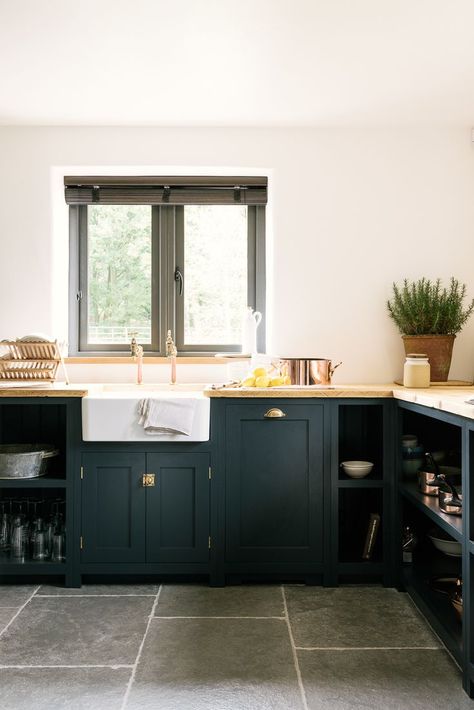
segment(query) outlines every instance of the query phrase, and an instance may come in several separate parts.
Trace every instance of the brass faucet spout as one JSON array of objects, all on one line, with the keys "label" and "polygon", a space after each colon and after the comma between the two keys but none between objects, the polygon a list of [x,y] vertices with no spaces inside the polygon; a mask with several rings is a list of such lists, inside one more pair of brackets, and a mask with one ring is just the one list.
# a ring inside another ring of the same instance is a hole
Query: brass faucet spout
[{"label": "brass faucet spout", "polygon": [[134,333],[130,343],[130,353],[133,358],[137,361],[137,384],[142,384],[142,374],[143,352],[143,346],[137,343],[136,338]]},{"label": "brass faucet spout", "polygon": [[171,364],[171,370],[170,383],[175,385],[176,381],[176,365],[177,349],[174,342],[171,334],[171,330],[168,330],[166,342],[166,354],[167,358],[170,358]]}]

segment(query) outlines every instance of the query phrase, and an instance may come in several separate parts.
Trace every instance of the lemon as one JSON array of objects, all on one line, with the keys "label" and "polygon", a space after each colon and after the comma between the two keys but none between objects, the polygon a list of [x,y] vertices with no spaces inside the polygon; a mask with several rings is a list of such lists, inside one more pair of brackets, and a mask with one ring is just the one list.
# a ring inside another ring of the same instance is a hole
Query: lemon
[{"label": "lemon", "polygon": [[270,380],[268,376],[264,375],[262,376],[257,376],[255,382],[255,386],[258,387],[265,388],[269,386],[270,382]]},{"label": "lemon", "polygon": [[248,376],[241,382],[241,386],[244,387],[255,387],[255,377],[253,376]]},{"label": "lemon", "polygon": [[263,367],[258,367],[253,370],[253,375],[255,378],[262,377],[266,376],[267,374],[266,369]]},{"label": "lemon", "polygon": [[269,386],[272,387],[278,387],[284,384],[284,378],[280,376],[278,376],[270,379],[270,383]]},{"label": "lemon", "polygon": [[285,376],[284,379],[283,384],[286,385],[291,385],[291,377],[289,376]]}]

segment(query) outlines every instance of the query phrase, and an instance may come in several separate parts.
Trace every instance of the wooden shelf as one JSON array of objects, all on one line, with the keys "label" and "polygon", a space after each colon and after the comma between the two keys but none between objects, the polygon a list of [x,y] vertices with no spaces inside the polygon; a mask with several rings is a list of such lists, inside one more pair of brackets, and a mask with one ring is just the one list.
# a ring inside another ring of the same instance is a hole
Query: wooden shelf
[{"label": "wooden shelf", "polygon": [[352,479],[348,478],[346,479],[339,479],[337,485],[340,488],[382,488],[384,484],[383,480],[377,479]]},{"label": "wooden shelf", "polygon": [[428,583],[428,579],[436,573],[427,566],[405,565],[402,572],[405,588],[412,598],[416,605],[427,619],[435,631],[460,665],[462,664],[462,625],[459,621],[448,597],[433,590]]},{"label": "wooden shelf", "polygon": [[458,516],[446,515],[440,511],[437,497],[425,495],[419,492],[418,488],[416,483],[408,483],[406,482],[401,485],[400,490],[402,495],[430,518],[441,528],[456,540],[462,542],[463,533],[462,532],[462,517]]},{"label": "wooden shelf", "polygon": [[337,566],[338,574],[342,575],[346,574],[355,575],[378,575],[384,573],[384,563],[380,561],[369,561],[351,562],[339,562]]},{"label": "wooden shelf", "polygon": [[28,560],[23,563],[15,561],[3,556],[0,556],[0,577],[3,575],[52,575],[65,574],[66,566],[66,562],[61,563],[48,561],[38,561]]},{"label": "wooden shelf", "polygon": [[0,488],[13,488],[17,489],[28,488],[65,488],[67,484],[65,477],[43,476],[25,479],[0,479]]}]

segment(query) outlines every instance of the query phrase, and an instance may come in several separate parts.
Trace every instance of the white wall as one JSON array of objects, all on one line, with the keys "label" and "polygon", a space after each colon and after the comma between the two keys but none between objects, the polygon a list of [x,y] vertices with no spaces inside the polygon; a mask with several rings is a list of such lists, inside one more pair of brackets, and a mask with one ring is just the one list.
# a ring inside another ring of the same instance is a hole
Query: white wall
[{"label": "white wall", "polygon": [[[449,278],[452,274],[466,282],[474,297],[474,159],[468,128],[424,129],[176,129],[142,128],[11,128],[0,129],[0,338],[38,330],[64,335],[67,300],[67,228],[60,179],[64,166],[111,166],[171,166],[201,172],[210,167],[270,170],[271,206],[271,245],[269,263],[269,350],[279,354],[331,357],[345,361],[337,376],[337,382],[387,382],[400,374],[403,352],[399,335],[385,313],[385,302],[394,280],[424,276]],[[451,377],[472,377],[474,373],[474,317],[457,341]]]}]

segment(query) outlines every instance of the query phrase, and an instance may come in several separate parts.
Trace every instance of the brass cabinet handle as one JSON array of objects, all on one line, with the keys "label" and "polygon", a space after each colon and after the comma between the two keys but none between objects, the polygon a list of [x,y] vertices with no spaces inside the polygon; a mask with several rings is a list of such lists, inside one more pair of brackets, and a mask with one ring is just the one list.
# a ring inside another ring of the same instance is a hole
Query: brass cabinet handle
[{"label": "brass cabinet handle", "polygon": [[264,414],[264,418],[282,418],[286,417],[286,413],[285,413],[281,410],[277,408],[271,408]]},{"label": "brass cabinet handle", "polygon": [[145,487],[151,487],[155,486],[155,474],[144,473],[143,475],[142,473],[142,486]]}]

